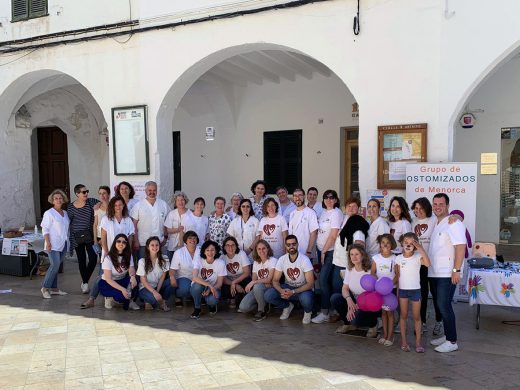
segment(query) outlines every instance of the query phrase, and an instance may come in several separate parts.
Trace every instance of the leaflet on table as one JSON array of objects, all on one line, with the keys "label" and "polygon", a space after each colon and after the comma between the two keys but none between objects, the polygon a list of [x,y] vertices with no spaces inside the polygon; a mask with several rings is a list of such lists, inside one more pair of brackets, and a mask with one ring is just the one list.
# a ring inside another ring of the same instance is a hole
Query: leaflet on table
[{"label": "leaflet on table", "polygon": [[12,239],[4,238],[2,244],[2,255],[19,256],[28,256],[28,239]]}]

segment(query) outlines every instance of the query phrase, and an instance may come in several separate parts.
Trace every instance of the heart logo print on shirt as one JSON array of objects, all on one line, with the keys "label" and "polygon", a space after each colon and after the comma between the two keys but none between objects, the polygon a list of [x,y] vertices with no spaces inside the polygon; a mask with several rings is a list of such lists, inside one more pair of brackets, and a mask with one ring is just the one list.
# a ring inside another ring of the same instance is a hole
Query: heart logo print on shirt
[{"label": "heart logo print on shirt", "polygon": [[258,270],[258,276],[260,279],[264,279],[268,277],[269,275],[269,270],[265,268]]},{"label": "heart logo print on shirt", "polygon": [[238,272],[240,265],[238,262],[233,262],[235,263],[228,263],[226,266],[228,272],[232,274],[236,274]]},{"label": "heart logo print on shirt", "polygon": [[291,280],[292,278],[295,282],[300,275],[300,271],[299,268],[288,268],[287,270],[287,274]]},{"label": "heart logo print on shirt", "polygon": [[201,277],[205,280],[207,280],[213,274],[213,270],[211,269],[202,268],[201,271]]},{"label": "heart logo print on shirt", "polygon": [[420,237],[427,231],[428,227],[428,225],[426,224],[418,224],[417,226],[416,224],[415,230],[414,228],[415,234],[419,237]]},{"label": "heart logo print on shirt", "polygon": [[264,225],[263,230],[266,235],[269,236],[273,233],[276,227],[276,225],[274,224],[266,225],[268,224]]}]

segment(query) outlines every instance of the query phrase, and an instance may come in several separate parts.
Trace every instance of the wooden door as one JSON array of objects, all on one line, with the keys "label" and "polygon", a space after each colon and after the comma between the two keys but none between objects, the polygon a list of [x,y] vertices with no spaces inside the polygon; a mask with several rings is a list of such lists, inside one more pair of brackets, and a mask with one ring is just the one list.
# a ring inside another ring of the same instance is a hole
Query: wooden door
[{"label": "wooden door", "polygon": [[57,127],[37,128],[38,151],[39,173],[40,195],[40,205],[42,214],[51,207],[47,200],[49,194],[55,189],[61,189],[70,197],[68,160],[67,137],[65,133]]},{"label": "wooden door", "polygon": [[344,195],[345,199],[352,196],[359,197],[359,179],[358,175],[359,169],[359,158],[358,135],[358,127],[350,127],[348,128],[344,128],[345,133],[344,158]]}]

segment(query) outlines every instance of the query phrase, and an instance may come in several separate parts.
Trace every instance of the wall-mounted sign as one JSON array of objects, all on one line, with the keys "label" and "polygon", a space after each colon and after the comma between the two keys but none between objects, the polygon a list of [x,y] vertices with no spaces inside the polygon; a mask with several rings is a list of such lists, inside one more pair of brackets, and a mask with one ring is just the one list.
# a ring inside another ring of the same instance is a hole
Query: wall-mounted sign
[{"label": "wall-mounted sign", "polygon": [[460,124],[462,128],[467,128],[465,129],[473,128],[475,123],[476,118],[475,117],[472,113],[466,113],[462,115],[459,121]]},{"label": "wall-mounted sign", "polygon": [[357,102],[356,102],[352,104],[352,118],[358,118],[359,116],[359,106]]},{"label": "wall-mounted sign", "polygon": [[205,137],[206,141],[211,141],[215,140],[215,128],[213,127],[206,127],[205,133]]},{"label": "wall-mounted sign", "polygon": [[481,164],[480,170],[480,174],[483,175],[496,175],[497,173],[497,164]]},{"label": "wall-mounted sign", "polygon": [[497,153],[481,153],[481,157],[480,159],[481,164],[497,164],[498,160],[498,156]]},{"label": "wall-mounted sign", "polygon": [[406,168],[406,164],[426,161],[427,145],[427,123],[415,124],[380,126],[378,128],[378,188],[383,189],[405,189]]},{"label": "wall-mounted sign", "polygon": [[113,141],[114,163],[114,175],[146,175],[150,174],[147,129],[147,109],[145,105],[140,106],[112,108]]}]

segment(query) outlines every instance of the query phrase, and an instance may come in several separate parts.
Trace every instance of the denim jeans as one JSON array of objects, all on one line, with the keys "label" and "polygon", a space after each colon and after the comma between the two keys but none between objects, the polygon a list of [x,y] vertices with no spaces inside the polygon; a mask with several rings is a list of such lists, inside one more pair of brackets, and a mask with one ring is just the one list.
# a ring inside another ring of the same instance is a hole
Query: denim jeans
[{"label": "denim jeans", "polygon": [[331,298],[331,305],[339,314],[345,325],[350,324],[357,327],[373,327],[377,325],[377,319],[380,315],[380,312],[371,312],[359,310],[356,311],[355,316],[352,321],[347,321],[348,304],[344,297],[339,293],[334,293]]},{"label": "denim jeans", "polygon": [[[116,301],[124,304],[123,309],[128,310],[130,299],[126,299],[120,290],[113,287],[104,280],[102,279],[99,283],[99,292],[105,297],[112,297]],[[126,276],[125,278],[119,280],[115,280],[116,283],[125,288],[129,287],[130,281],[130,277]],[[138,293],[138,286],[137,286],[131,290],[131,300],[133,300],[137,297]]]},{"label": "denim jeans", "polygon": [[341,276],[341,271],[345,270],[347,268],[343,267],[340,267],[336,265],[333,265],[334,269],[333,270],[332,283],[332,287],[333,293],[341,293],[342,291],[343,283],[343,279]]},{"label": "denim jeans", "polygon": [[90,290],[90,298],[94,299],[94,300],[98,297],[99,293],[99,282],[103,273],[102,266],[101,268],[101,263],[99,263],[99,271],[98,276],[92,285],[92,287]]},{"label": "denim jeans", "polygon": [[51,250],[48,254],[50,265],[49,269],[48,269],[43,282],[42,287],[49,289],[49,288],[56,289],[57,287],[57,279],[60,266],[63,262],[66,252],[66,248],[62,251],[57,251]]},{"label": "denim jeans", "polygon": [[[143,287],[139,291],[139,295],[140,299],[147,303],[151,304],[155,308],[158,303],[152,292]],[[166,278],[163,283],[160,290],[158,291],[161,296],[163,300],[168,301],[172,294],[173,290],[171,286],[168,278]]]},{"label": "denim jeans", "polygon": [[[330,299],[332,292],[332,287],[333,285],[332,281],[333,271],[334,265],[332,264],[333,258],[333,250],[330,250],[325,253],[325,257],[324,262],[321,266],[321,269],[319,275],[320,293],[320,306],[322,310],[326,310],[330,309]],[[318,261],[321,262],[321,258],[322,252],[317,250],[318,257]]]},{"label": "denim jeans", "polygon": [[[278,291],[274,288],[268,288],[264,295],[264,298],[266,302],[271,304],[276,307],[283,309],[288,307],[290,302],[299,302],[303,308],[305,313],[312,312],[314,296],[313,291],[309,290],[300,293],[296,293],[288,299],[283,299]],[[286,284],[282,284],[281,287],[283,289],[289,289],[293,290],[297,287],[292,287]]]},{"label": "denim jeans", "polygon": [[256,309],[259,311],[264,311],[266,304],[264,296],[266,289],[267,289],[263,283],[258,283],[253,286],[250,292],[247,293],[240,303],[239,308],[243,313],[247,313],[252,311]]},{"label": "denim jeans", "polygon": [[191,290],[190,292],[192,282],[190,279],[183,277],[176,279],[177,287],[171,287],[172,291],[172,295],[173,295],[178,298],[187,298],[191,297]]},{"label": "denim jeans", "polygon": [[[201,305],[202,298],[202,294],[207,287],[197,283],[193,283],[190,290],[194,301],[194,308],[200,309]],[[220,299],[215,297],[210,293],[208,296],[204,297],[206,302],[208,306],[217,306]],[[220,291],[221,290],[217,289],[218,293],[220,297]]]},{"label": "denim jeans", "polygon": [[453,297],[457,286],[451,283],[451,278],[429,278],[431,291],[434,302],[436,302],[442,318],[446,340],[453,342],[457,342],[456,321],[455,314],[453,310],[452,303]]}]

